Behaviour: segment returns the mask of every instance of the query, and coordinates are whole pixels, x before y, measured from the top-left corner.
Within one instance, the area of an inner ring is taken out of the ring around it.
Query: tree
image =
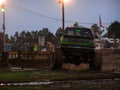
[[[57,29],[59,30],[57,30],[55,35],[56,37],[62,34],[63,32],[62,33],[62,28],[61,27]]]
[[[78,27],[79,26],[77,21],[73,26],[76,27]]]
[[[120,38],[120,22],[116,21],[112,23],[111,24],[108,28],[108,37],[113,38]]]
[[[41,30],[41,34],[45,36],[45,41],[48,41],[52,43],[55,43],[55,35],[54,37],[53,33],[52,33],[47,29],[49,28],[43,28],[43,30]]]
[[[8,34],[6,34],[5,37],[5,41],[6,43],[10,43],[10,40]]]
[[[99,26],[97,24],[93,24],[91,27],[95,35],[95,37],[97,37],[101,34]]]
[[[29,32],[30,31],[25,32],[27,31],[22,31],[21,33],[15,32],[15,35],[11,36],[10,39],[10,40],[12,44],[12,50],[19,51],[20,50],[25,51],[28,44],[28,47],[30,45],[34,45],[32,44],[38,43],[38,37],[42,35],[46,36],[45,37],[46,43],[47,41],[52,43],[53,45],[55,42],[55,35],[54,37],[53,33],[50,32],[47,28],[43,28],[43,30],[39,30],[38,32],[38,30]]]

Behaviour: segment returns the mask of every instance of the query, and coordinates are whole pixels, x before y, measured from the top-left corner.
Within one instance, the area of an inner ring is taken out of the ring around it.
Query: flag
[[[100,36],[104,36],[107,32],[106,28],[103,26],[101,18],[101,15],[99,15],[99,22],[100,32]]]
[[[99,24],[100,28],[103,28],[101,17],[101,15],[99,15]]]

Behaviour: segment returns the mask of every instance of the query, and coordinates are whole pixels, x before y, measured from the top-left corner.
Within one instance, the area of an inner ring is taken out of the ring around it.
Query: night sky
[[[5,14],[6,18],[6,33],[9,35],[13,35],[16,31],[20,32],[24,30],[26,31],[41,30],[44,28],[48,28],[51,32],[55,34],[56,30],[63,25],[60,24],[62,23],[61,21],[62,13],[61,4],[58,3],[58,0],[6,0],[6,10]],[[108,27],[111,23],[115,21],[119,21],[120,23],[120,0],[70,0],[70,2],[65,4],[65,27],[70,26],[71,26],[76,22],[78,22],[80,26],[90,27],[95,23],[99,24],[99,15],[101,15],[102,22],[105,27]],[[2,11],[0,14],[0,25],[1,29],[0,31],[2,31]]]

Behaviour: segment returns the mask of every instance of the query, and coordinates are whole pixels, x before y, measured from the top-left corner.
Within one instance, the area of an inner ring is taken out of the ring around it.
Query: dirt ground
[[[64,69],[59,71],[58,70],[52,71],[54,70],[43,70],[35,71],[32,73],[30,73],[34,75],[34,77],[37,77],[37,80],[33,79],[35,80],[28,83],[30,84],[26,85],[25,84],[29,82],[25,81],[27,82],[15,82],[1,83],[0,81],[0,90],[120,90],[120,74],[116,73],[108,72],[96,72],[86,71],[72,70],[68,70]],[[12,72],[16,73],[20,71],[12,71]],[[28,69],[24,70],[25,71]],[[44,84],[39,84],[42,83]],[[44,82],[43,80],[44,78]],[[31,85],[32,84],[34,85]]]
[[[24,66],[24,67],[10,68],[12,72],[13,70],[14,72],[24,70],[26,65],[33,68],[37,66],[39,66],[39,70],[42,70],[44,73],[43,77],[44,76],[46,72],[47,77],[48,75],[54,75],[50,77],[52,77],[54,79],[52,84],[45,85],[21,86],[16,86],[17,88],[19,90],[120,90],[120,60],[114,59],[103,59],[102,64],[102,71],[97,72],[93,72],[89,71],[89,64],[85,64],[83,63],[78,66],[76,66],[73,64],[64,64],[63,66],[63,70],[61,71],[60,72],[60,77],[58,74],[57,78],[64,77],[64,79],[58,80],[58,79],[55,80],[55,77],[53,77],[53,76],[59,72],[59,71],[52,71],[50,69],[51,65],[51,61],[47,60],[42,60],[40,61],[34,60],[28,61],[28,60],[21,62],[20,59],[17,63],[15,60],[14,64],[11,60],[10,62],[15,65],[20,65]],[[9,85],[10,89],[8,89],[8,85],[7,87],[1,87],[0,85],[0,90],[15,90],[15,86],[10,86]],[[70,76],[70,78],[69,79],[65,79],[66,78],[65,75]],[[30,66],[32,62],[33,65],[34,66]],[[49,81],[47,78],[46,81]],[[39,77],[38,75],[35,76]],[[47,68],[47,69],[45,68],[46,66]],[[53,74],[52,72],[53,72],[55,73]],[[34,64],[33,62],[34,61]],[[41,74],[40,75],[41,77]]]

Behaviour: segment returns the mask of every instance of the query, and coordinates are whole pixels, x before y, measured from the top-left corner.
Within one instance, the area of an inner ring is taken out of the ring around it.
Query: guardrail
[[[41,59],[45,58],[48,59],[52,59],[52,56],[54,52],[50,51],[41,51],[36,53],[34,52],[8,52],[8,60],[15,59]],[[115,59],[119,59],[120,61],[120,49],[99,49],[101,50],[96,50],[96,52],[98,52],[102,53],[103,57],[103,59],[105,59],[110,60],[108,59],[112,60]],[[2,60],[2,53],[0,53],[0,60]]]
[[[96,52],[98,52],[102,53],[103,57],[103,60],[120,60],[120,49],[116,49],[112,48],[114,49],[104,49],[96,50]]]
[[[13,59],[42,59],[40,58],[44,59],[42,58],[52,59],[53,52],[51,51],[42,51],[38,52],[10,52],[8,53],[9,55],[8,59],[10,60]]]
[[[37,59],[45,57],[47,58],[51,58],[54,52],[50,51],[41,51],[36,53],[34,52],[8,52],[8,59],[31,59],[36,58]],[[95,51],[98,52],[102,53],[104,59],[105,58],[112,58],[110,57],[115,58],[119,58],[120,60],[120,49],[100,49]],[[2,53],[0,53],[0,59],[2,59]]]
[[[52,59],[54,52],[52,51],[42,51],[38,52],[34,53],[36,52],[4,52],[0,53],[0,59],[1,57],[0,62],[0,67],[9,67],[9,65],[17,66],[24,67],[36,67],[47,68],[45,67],[50,68]]]
[[[54,52],[50,51],[41,51],[36,53],[34,52],[8,52],[0,53],[0,67],[3,66],[8,66],[9,64],[17,66],[28,67],[39,67],[43,68],[50,67],[52,63],[52,59]],[[103,66],[109,68],[113,66],[111,65],[115,66],[113,64],[118,63],[120,62],[120,49],[102,49],[98,50],[94,50],[97,52],[102,53],[103,57]],[[118,69],[119,67],[120,69],[119,64],[118,65],[116,64],[116,68],[118,66]]]

